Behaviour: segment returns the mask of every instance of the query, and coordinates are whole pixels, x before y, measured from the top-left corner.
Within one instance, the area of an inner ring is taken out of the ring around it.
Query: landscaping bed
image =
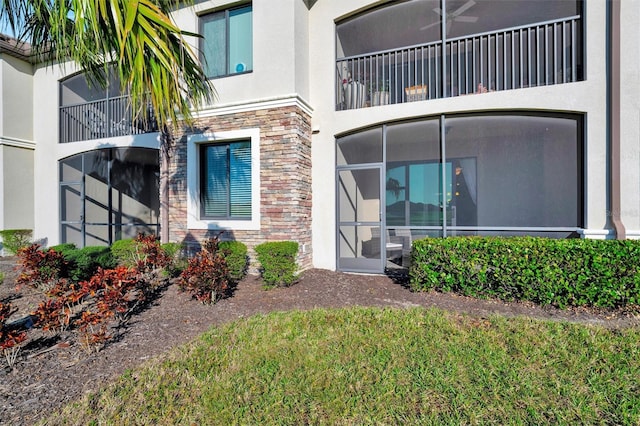
[[[197,336],[212,326],[259,313],[321,307],[366,306],[388,306],[397,308],[418,307],[435,307],[480,317],[496,314],[571,321],[615,327],[625,327],[640,324],[637,313],[626,311],[597,310],[584,308],[563,310],[539,307],[531,303],[507,303],[494,300],[481,300],[455,295],[435,292],[415,293],[408,290],[404,282],[397,282],[386,276],[357,275],[313,269],[304,272],[296,284],[287,288],[277,288],[265,291],[260,278],[249,276],[241,281],[229,297],[213,305],[204,305],[193,300],[188,293],[181,293],[175,284],[170,284],[148,308],[131,318],[118,340],[110,342],[98,353],[88,355],[75,344],[68,344],[64,337],[57,341],[48,341],[46,334],[30,334],[13,371],[0,370],[0,419],[7,424],[32,424],[58,408],[88,392],[96,390],[127,370]],[[17,293],[15,289],[15,260],[11,258],[0,258],[0,268],[5,274],[5,282],[0,285],[0,301],[8,301],[20,310],[12,319],[28,314],[41,300],[41,296],[31,289],[23,288]]]

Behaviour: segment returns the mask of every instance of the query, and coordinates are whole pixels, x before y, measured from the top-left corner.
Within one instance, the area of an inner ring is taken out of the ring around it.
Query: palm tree
[[[148,107],[152,106],[161,134],[160,163],[161,167],[160,188],[162,241],[168,241],[168,164],[170,131],[182,121],[191,122],[192,110],[212,101],[215,91],[201,68],[196,56],[183,37],[199,35],[181,31],[169,17],[170,10],[185,2],[171,0],[0,0],[0,19],[4,19],[20,39],[31,44],[32,52],[44,61],[54,64],[70,60],[75,62],[86,71],[91,80],[105,87],[108,81],[109,68],[113,66],[119,78],[122,92],[130,92],[130,102],[137,119],[146,120]]]

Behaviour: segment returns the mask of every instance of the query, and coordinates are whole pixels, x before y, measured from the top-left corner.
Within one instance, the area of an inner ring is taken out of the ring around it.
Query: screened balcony
[[[89,82],[84,74],[78,74],[60,82],[59,133],[60,143],[99,139],[148,133],[157,131],[157,126],[150,107],[143,116],[136,117],[131,108],[128,95],[120,93],[118,83],[114,76],[111,77],[109,86],[105,90],[97,84]]]
[[[583,80],[582,2],[571,1],[483,0],[415,0],[395,3],[387,7],[366,12],[362,15],[337,25],[338,58],[336,62],[336,109],[341,110],[442,98],[573,82]],[[396,24],[396,31],[379,30]]]

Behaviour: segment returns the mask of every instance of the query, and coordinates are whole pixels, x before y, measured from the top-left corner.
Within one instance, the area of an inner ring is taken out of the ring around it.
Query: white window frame
[[[239,130],[195,134],[187,136],[187,229],[215,230],[260,230],[260,128],[255,128]],[[201,218],[200,199],[200,145],[219,142],[225,143],[249,139],[251,143],[251,220],[223,220]]]

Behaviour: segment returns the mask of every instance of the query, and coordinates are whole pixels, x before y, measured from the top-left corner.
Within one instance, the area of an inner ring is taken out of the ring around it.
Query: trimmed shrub
[[[239,241],[223,241],[219,243],[219,249],[225,258],[229,271],[230,278],[236,282],[240,281],[246,274],[248,263],[247,250],[247,246],[243,243]]]
[[[553,239],[529,237],[451,237],[443,239],[429,238],[413,242],[410,276],[411,287],[416,290],[435,290],[458,293],[476,297],[492,297],[504,300],[528,300],[542,305],[569,306],[590,306],[612,308],[640,304],[640,241],[625,240]]]
[[[55,251],[64,255],[64,253],[72,250],[76,250],[77,248],[75,244],[73,243],[63,243],[58,245],[52,246],[49,248]]]
[[[187,267],[187,260],[182,252],[184,245],[180,243],[174,242],[165,243],[160,245],[162,249],[169,260],[168,264],[165,268],[166,274],[171,277],[175,277],[179,276],[182,271]]]
[[[280,241],[276,242],[265,242],[255,247],[258,260],[261,265],[261,276],[267,287],[280,286],[289,286],[296,282],[297,278],[297,265],[296,261],[298,250],[298,243],[291,241]]]
[[[7,230],[0,230],[0,236],[2,239],[3,248],[12,255],[16,255],[20,249],[28,246],[31,244],[32,234],[32,230],[28,229],[11,229]]]
[[[111,252],[119,264],[128,267],[135,267],[141,272],[150,272],[156,269],[162,269],[170,265],[172,259],[160,244],[156,236],[152,234],[147,235],[140,233],[135,239],[121,240],[114,242],[111,246]],[[174,246],[168,246],[170,250],[174,250]]]
[[[75,282],[89,280],[96,272],[98,268],[107,269],[112,269],[117,265],[117,261],[113,255],[109,247],[103,246],[88,246],[81,249],[73,248],[64,248],[61,252],[68,264],[68,278]]]
[[[225,259],[218,246],[219,242],[217,237],[212,237],[203,244],[203,249],[190,259],[187,268],[180,273],[179,287],[184,291],[189,291],[194,298],[206,304],[215,303],[218,299],[222,298],[228,288],[229,280],[229,271]]]
[[[135,239],[125,239],[113,242],[110,248],[113,255],[116,259],[120,265],[131,267],[135,266],[137,262],[136,253],[136,243]]]

